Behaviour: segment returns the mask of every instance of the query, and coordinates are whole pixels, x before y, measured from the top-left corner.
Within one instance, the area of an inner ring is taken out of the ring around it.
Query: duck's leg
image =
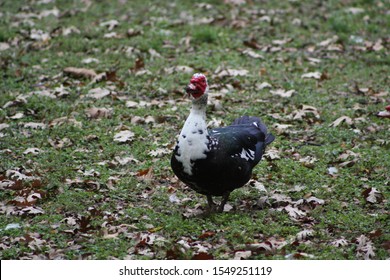
[[[221,202],[217,210],[217,211],[221,213],[222,211],[223,213],[224,207],[224,206],[228,200],[230,193],[231,192],[227,192],[223,194]]]
[[[213,200],[211,195],[207,195],[207,200],[209,208],[210,213],[215,211],[216,207],[216,205]]]

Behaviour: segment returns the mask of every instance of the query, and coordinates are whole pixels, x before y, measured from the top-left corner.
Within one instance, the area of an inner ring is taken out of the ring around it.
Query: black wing
[[[248,161],[253,168],[261,159],[265,149],[265,147],[275,139],[273,135],[267,133],[267,129],[260,119],[256,117],[243,116],[235,120],[231,125],[226,127],[213,129],[209,131],[212,146],[211,149],[217,154],[225,153],[229,157],[236,157]]]

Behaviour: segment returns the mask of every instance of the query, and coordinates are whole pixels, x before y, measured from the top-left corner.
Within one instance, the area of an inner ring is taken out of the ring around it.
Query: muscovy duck
[[[244,116],[238,118],[229,126],[207,130],[206,115],[208,83],[205,75],[197,73],[193,75],[186,89],[187,93],[192,100],[192,108],[181,132],[171,158],[171,166],[176,176],[189,187],[201,194],[206,195],[210,212],[215,211],[222,212],[231,192],[235,189],[242,187],[250,180],[254,166],[260,161],[267,145],[271,143],[275,138],[272,134],[267,133],[267,128],[258,117]],[[213,201],[212,196],[222,196],[221,202],[218,207]]]

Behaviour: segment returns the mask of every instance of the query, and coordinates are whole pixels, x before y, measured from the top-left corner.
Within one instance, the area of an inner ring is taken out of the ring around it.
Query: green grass
[[[185,1],[174,3],[170,1],[96,1],[89,7],[78,1],[54,1],[45,5],[35,2],[5,0],[0,5],[0,42],[10,48],[0,51],[0,124],[9,125],[0,131],[0,259],[125,259],[190,259],[196,256],[200,248],[207,248],[208,256],[217,259],[232,259],[237,251],[252,250],[251,259],[284,259],[290,256],[319,259],[358,259],[356,239],[364,235],[372,241],[376,259],[389,259],[389,184],[390,180],[389,121],[375,116],[389,101],[389,83],[388,4],[375,1],[298,1],[251,1],[241,6],[226,4],[221,1],[205,1],[211,8]],[[267,192],[260,192],[249,185],[232,193],[229,203],[233,208],[228,212],[204,216],[206,199],[178,182],[169,166],[170,155],[152,156],[150,152],[160,148],[171,149],[189,110],[189,103],[183,101],[183,89],[193,72],[167,74],[165,68],[188,65],[195,72],[206,73],[213,92],[227,92],[220,100],[224,110],[208,109],[208,118],[222,119],[227,124],[242,114],[259,115],[277,138],[270,148],[278,150],[280,159],[265,159],[254,169],[254,179],[266,186]],[[65,76],[62,70],[67,67],[89,68],[99,73],[115,72],[116,78],[93,83],[90,79]],[[280,98],[267,89],[258,90],[257,85],[268,81],[274,89],[297,90],[291,98]],[[112,108],[112,116],[97,119],[87,117],[86,110],[94,107]],[[11,169],[38,178],[38,182],[16,182],[7,175]],[[218,67],[225,69],[247,69],[247,76],[221,77],[215,72]],[[112,141],[119,130],[131,130],[135,135],[133,141],[123,144]],[[99,87],[112,89],[112,95],[96,100],[87,96],[90,90]],[[24,206],[15,206],[20,198],[36,200],[27,204],[43,211],[38,214],[23,214]],[[375,203],[368,203],[363,193],[367,188],[377,188],[381,198]],[[303,105],[315,106],[319,115],[307,114],[301,119],[293,118]],[[55,94],[55,88],[63,86],[70,94],[53,98],[30,93],[44,91]],[[255,41],[258,48],[250,50],[262,55],[261,60],[242,53],[247,47],[243,41]],[[360,155],[357,161],[345,166],[339,157],[350,151]],[[294,219],[282,208],[289,205],[305,211],[305,216]],[[342,115],[352,118],[353,125],[329,126]],[[302,74],[317,71],[325,74],[324,80],[302,79]],[[40,29],[51,37],[46,41],[32,40],[30,34]],[[41,15],[56,7],[61,15],[25,17],[27,13]],[[155,118],[156,122],[131,123],[135,116]],[[312,235],[300,241],[295,236],[304,229],[312,230]],[[120,24],[111,30],[99,24],[114,19]],[[126,108],[126,101],[147,102],[146,106]],[[29,122],[44,123],[45,129],[33,129],[24,126]],[[255,244],[272,244],[272,251],[253,249]],[[275,124],[291,124],[285,132],[276,132]],[[317,205],[306,202],[311,197],[322,199],[325,203]],[[136,159],[121,166],[119,159],[130,156]],[[307,156],[317,160],[311,165],[300,162]],[[57,126],[51,122],[67,116],[68,121]],[[27,148],[41,149],[39,154],[25,154]],[[337,176],[328,175],[329,166],[338,168]],[[331,244],[345,238],[346,246],[337,247]],[[73,26],[77,31],[66,36],[62,32]],[[109,32],[116,32],[119,38],[103,38]],[[86,57],[100,60],[90,64],[82,63]],[[20,187],[9,188],[5,185],[8,179]],[[128,36],[128,29],[141,31],[138,35]],[[136,69],[137,59],[145,64],[143,69]],[[361,13],[351,13],[351,7],[364,9]],[[276,202],[277,195],[284,195],[288,200]],[[137,71],[145,69],[151,74],[137,75]],[[11,119],[17,113],[25,114],[21,119]],[[332,42],[322,46],[318,44],[332,38]],[[6,229],[9,224],[17,224],[18,228]],[[274,40],[290,39],[279,45]],[[58,146],[66,138],[65,146]],[[176,197],[180,203],[170,202]]]

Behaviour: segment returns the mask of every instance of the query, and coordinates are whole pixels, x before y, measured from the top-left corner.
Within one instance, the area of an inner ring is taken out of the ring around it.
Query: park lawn
[[[206,1],[199,3],[192,1],[17,1],[5,0],[0,5],[0,259],[349,259],[388,259],[390,247],[389,196],[390,172],[390,120],[376,116],[390,102],[389,87],[389,5],[384,1]],[[209,118],[211,127],[230,124],[236,117],[246,114],[261,117],[276,138],[255,170],[250,184],[233,192],[224,212],[205,216],[206,199],[180,183],[170,169],[170,155],[190,107],[183,90],[192,74],[197,72],[206,73],[210,85]]]

